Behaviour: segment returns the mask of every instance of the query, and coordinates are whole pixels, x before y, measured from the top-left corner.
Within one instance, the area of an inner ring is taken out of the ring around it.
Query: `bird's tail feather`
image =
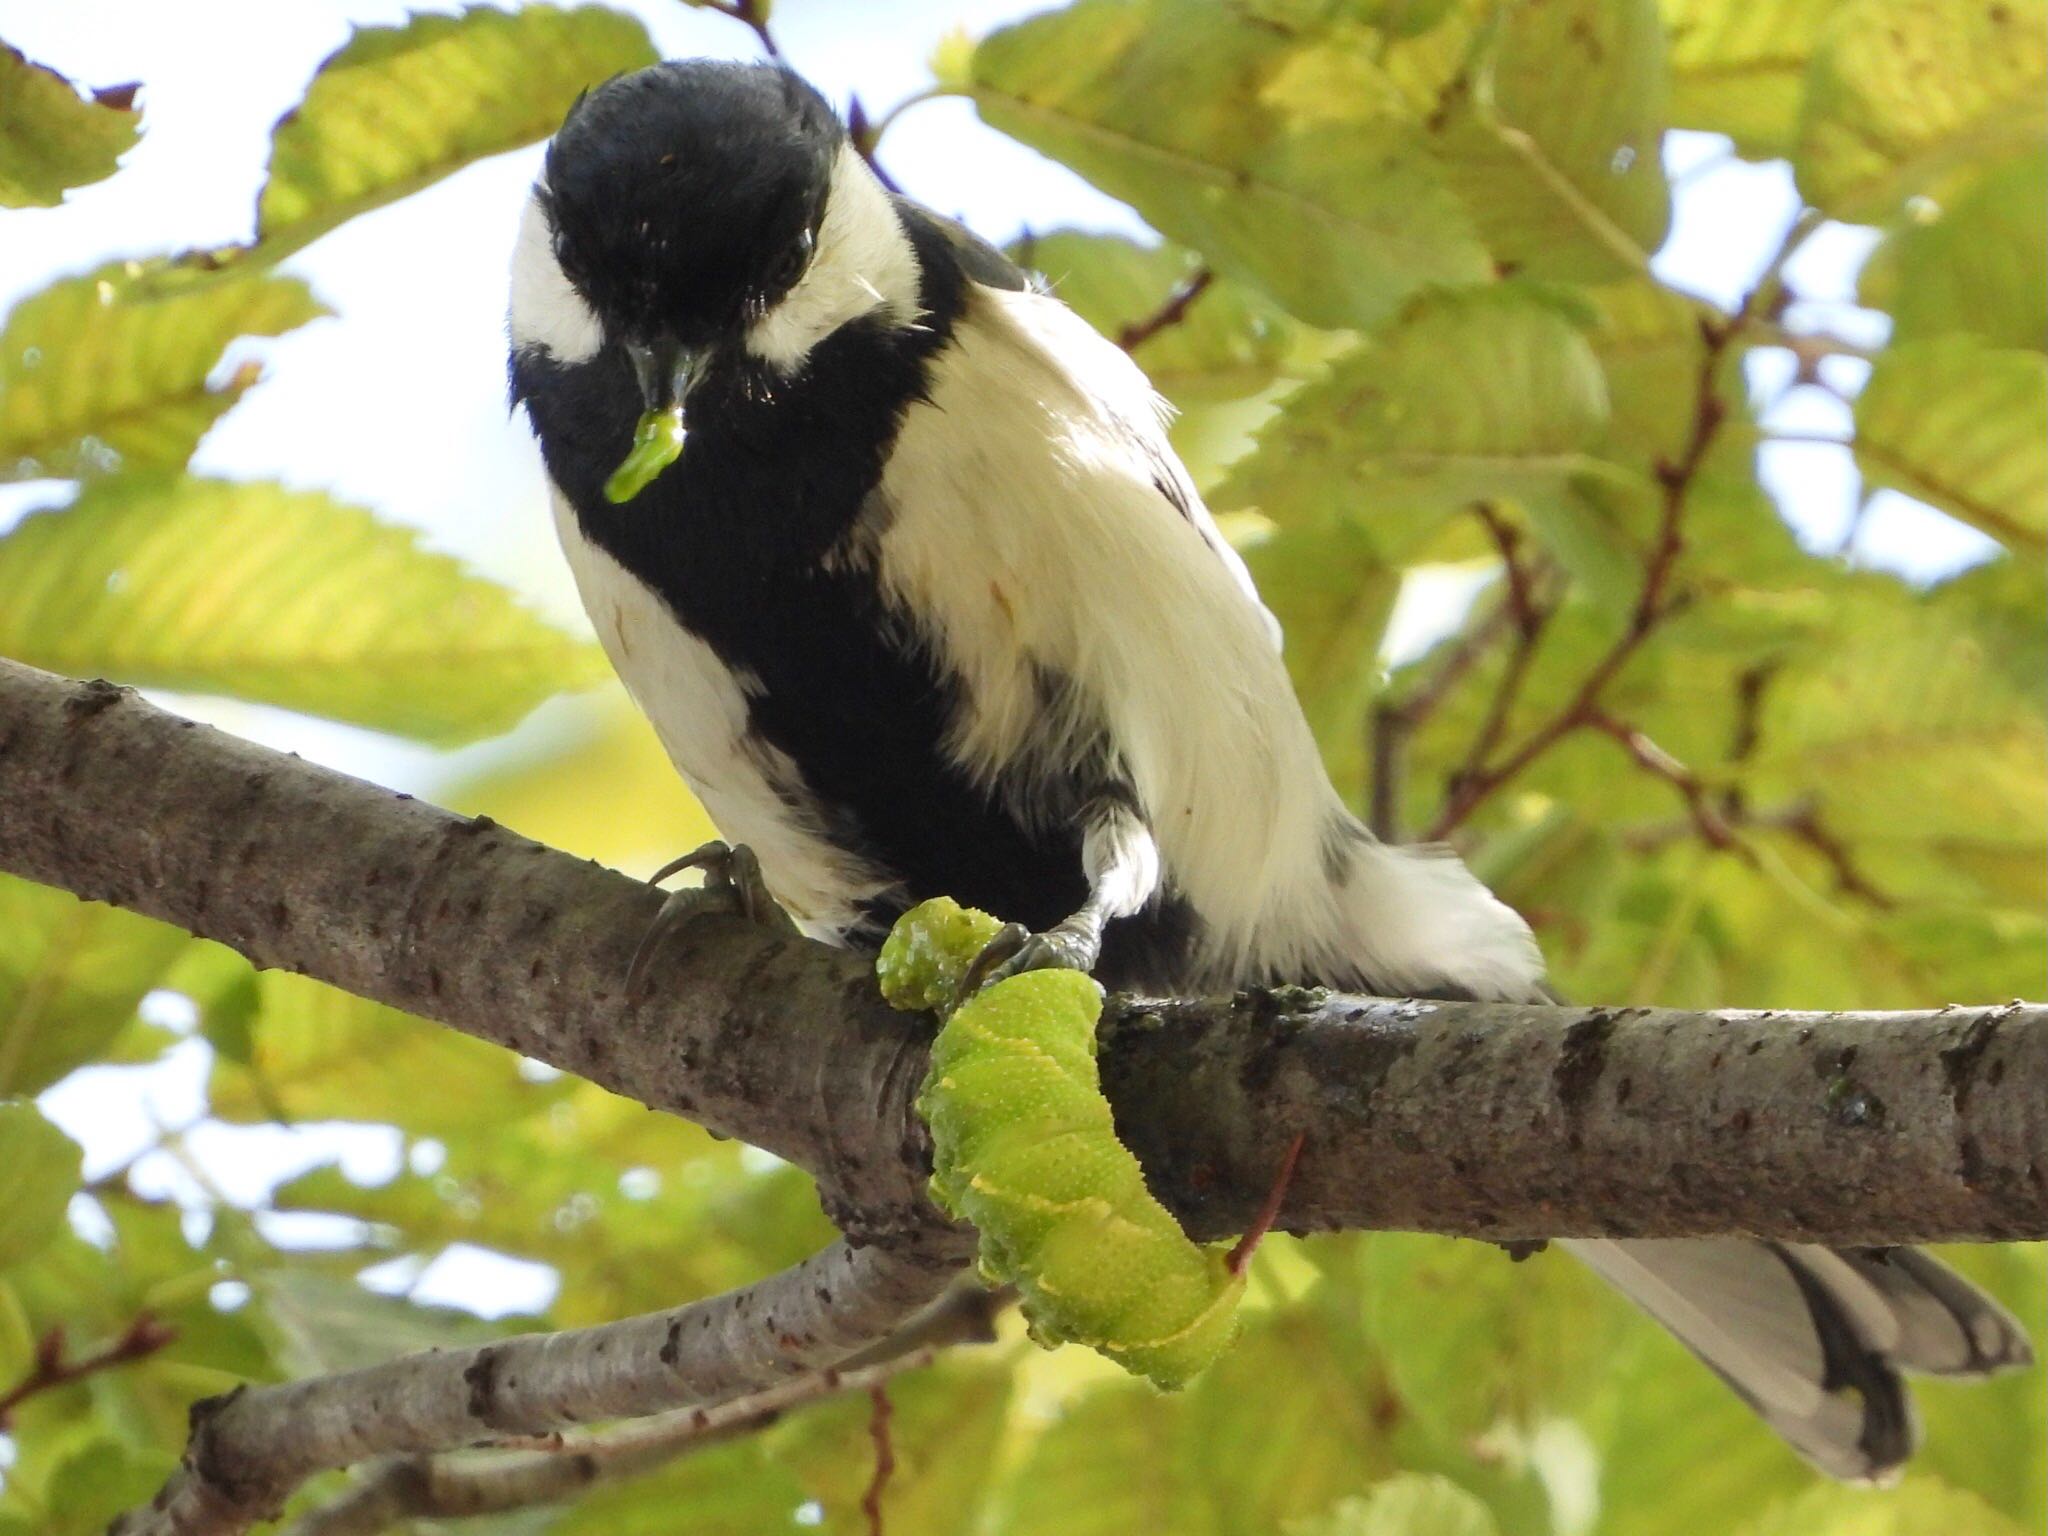
[[[1918,1441],[1918,1425],[1900,1372],[1971,1376],[2027,1365],[2033,1357],[2024,1332],[2009,1313],[1942,1263],[1914,1249],[1840,1249],[1730,1238],[1573,1242],[1562,1244],[1655,1318],[1712,1369],[1803,1457],[1828,1475],[1850,1481],[1882,1481],[1910,1455]]]

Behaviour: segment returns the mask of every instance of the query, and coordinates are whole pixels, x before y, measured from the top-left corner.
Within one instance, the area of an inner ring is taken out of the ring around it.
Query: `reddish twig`
[[[38,1394],[71,1384],[97,1373],[139,1360],[159,1351],[173,1340],[176,1332],[145,1312],[137,1316],[117,1339],[99,1351],[67,1360],[65,1356],[65,1333],[61,1327],[53,1327],[39,1339],[30,1371],[11,1388],[0,1394],[0,1432],[10,1428],[13,1412],[24,1402]]]
[[[1160,332],[1180,323],[1191,306],[1213,284],[1215,273],[1205,266],[1199,268],[1177,286],[1160,307],[1151,314],[1123,326],[1116,337],[1117,343],[1124,351],[1131,351]]]
[[[1718,387],[1719,368],[1736,339],[1753,321],[1773,319],[1782,293],[1778,272],[1821,220],[1810,209],[1795,220],[1768,266],[1732,317],[1701,319],[1702,350],[1696,377],[1694,413],[1686,441],[1676,459],[1659,461],[1654,472],[1661,491],[1658,524],[1645,558],[1643,580],[1624,631],[1592,667],[1568,702],[1498,765],[1455,776],[1445,806],[1429,832],[1432,839],[1444,838],[1491,796],[1575,730],[1598,724],[1602,693],[1652,633],[1680,604],[1668,591],[1683,545],[1683,516],[1689,490],[1726,420],[1727,406]]]
[[[895,1467],[892,1436],[890,1431],[893,1409],[885,1384],[877,1383],[870,1391],[871,1409],[869,1432],[875,1448],[874,1470],[861,1502],[861,1508],[866,1517],[869,1536],[883,1536],[884,1530],[882,1506],[883,1493]]]
[[[878,120],[871,120],[857,95],[850,99],[847,118],[849,141],[868,167],[890,192],[901,194],[902,188],[879,162],[877,151],[882,131],[893,116],[893,112]]]
[[[1226,1264],[1231,1275],[1236,1276],[1243,1273],[1260,1244],[1273,1227],[1294,1177],[1305,1144],[1306,1133],[1297,1133],[1288,1146],[1273,1184],[1252,1223],[1227,1255]]]
[[[1590,711],[1586,725],[1617,740],[1643,769],[1673,785],[1684,799],[1694,827],[1705,841],[1715,848],[1753,857],[1740,843],[1728,821],[1712,804],[1706,791],[1692,771],[1639,730],[1597,709]]]

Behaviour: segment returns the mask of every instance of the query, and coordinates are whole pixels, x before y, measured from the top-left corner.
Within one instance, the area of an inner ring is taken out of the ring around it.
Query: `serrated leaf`
[[[2041,0],[1852,0],[1833,16],[1815,54],[1794,163],[1806,199],[1839,219],[1872,223],[1888,217],[1910,196],[1934,190],[1952,172],[2038,145],[2048,121],[2048,5]]]
[[[1392,1478],[1374,1488],[1368,1496],[1348,1498],[1324,1516],[1289,1526],[1287,1536],[1496,1536],[1499,1528],[1486,1504],[1445,1477],[1408,1474]]]
[[[264,257],[275,260],[350,218],[418,190],[476,160],[539,140],[555,130],[580,92],[616,74],[652,64],[658,58],[640,21],[607,7],[530,5],[512,13],[476,5],[455,16],[424,14],[398,27],[364,27],[321,65],[304,99],[274,130],[269,175],[259,201],[257,238]]]
[[[1752,158],[1771,158],[1788,154],[1796,138],[1811,57],[1829,19],[1845,0],[1748,0],[1736,5],[1724,0],[1663,0],[1661,8],[1670,37],[1671,117],[1672,126],[1730,135],[1740,152]]]
[[[0,43],[0,207],[55,207],[68,189],[100,181],[114,172],[120,158],[139,137],[141,113],[133,104],[134,87],[113,88],[82,97],[69,79],[29,60],[12,48]]]
[[[31,515],[0,542],[0,652],[68,675],[108,675],[136,684],[247,698],[443,743],[496,734],[553,693],[596,681],[603,669],[592,650],[538,620],[502,588],[417,544],[415,535],[320,494],[270,484],[134,476],[92,482],[69,508]]]
[[[2048,202],[2039,195],[2048,182],[2048,154],[2036,151],[1990,171],[1956,197],[1951,206],[1934,210],[1887,239],[1866,263],[1858,279],[1858,302],[1890,312],[1894,344],[1931,338],[1951,332],[1968,332],[1997,347],[2048,349]]]
[[[1406,508],[1446,511],[1478,499],[1543,495],[1598,467],[1588,452],[1605,426],[1609,408],[1601,371],[1585,336],[1565,313],[1522,289],[1506,287],[1429,294],[1413,303],[1396,322],[1332,364],[1326,376],[1298,389],[1258,437],[1258,451],[1235,467],[1217,497],[1223,507],[1254,506],[1285,528],[1350,515],[1370,530]]]
[[[1993,536],[2017,552],[2038,557],[2048,539],[2048,360],[2040,352],[1989,346],[1973,336],[1955,335],[1894,346],[1881,355],[1855,406],[1857,460],[1867,480],[1923,501]]]
[[[1085,0],[993,33],[963,59],[951,58],[945,86],[971,96],[989,123],[1066,163],[1229,274],[1261,285],[1299,318],[1328,327],[1375,323],[1423,283],[1484,282],[1493,271],[1466,211],[1440,180],[1400,92],[1357,37],[1304,40],[1229,8],[1180,0]]]
[[[0,480],[95,474],[117,469],[182,468],[207,430],[255,380],[253,367],[218,382],[209,378],[229,343],[244,335],[276,336],[327,313],[300,280],[253,275],[213,278],[167,269],[160,263],[113,263],[87,275],[57,282],[15,305],[0,333]]]
[[[176,929],[129,912],[79,900],[66,892],[0,875],[0,1094],[36,1093],[80,1066],[101,1058],[134,1019],[137,1005],[192,940]]]
[[[64,1228],[66,1207],[79,1186],[82,1160],[80,1149],[26,1100],[0,1100],[0,1271],[31,1257]]]

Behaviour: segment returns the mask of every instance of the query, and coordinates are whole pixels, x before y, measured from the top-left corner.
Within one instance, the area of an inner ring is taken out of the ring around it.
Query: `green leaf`
[[[1196,1505],[1190,1481],[1179,1476],[1174,1465],[1174,1427],[1180,1413],[1180,1402],[1135,1385],[1109,1382],[1085,1390],[1068,1385],[1057,1417],[1034,1438],[1013,1474],[998,1491],[996,1536],[1122,1536],[1145,1530],[1171,1531],[1177,1536],[1210,1536],[1217,1528]]]
[[[555,692],[588,684],[603,674],[595,652],[536,619],[509,594],[446,556],[420,550],[414,535],[320,494],[268,484],[137,476],[92,482],[69,508],[31,515],[0,541],[0,652],[71,676],[105,674],[141,685],[237,696],[447,744],[496,734]]]
[[[539,140],[555,131],[580,92],[610,77],[654,63],[657,56],[640,21],[606,7],[529,5],[514,13],[474,6],[455,16],[417,15],[400,27],[359,27],[348,44],[322,63],[304,99],[274,130],[269,175],[259,200],[257,238],[266,258],[277,259],[360,213],[408,195],[476,160]]]
[[[213,1113],[227,1121],[377,1119],[428,1135],[467,1136],[543,1106],[562,1091],[559,1087],[525,1082],[513,1053],[290,972],[264,971],[256,976],[259,1001],[246,1062],[217,1059],[209,1091]],[[461,1093],[423,1091],[422,1085],[461,1083]]]
[[[1156,388],[1179,408],[1205,402],[1236,399],[1259,392],[1303,366],[1304,330],[1273,303],[1239,285],[1220,279],[1212,281],[1177,321],[1141,341],[1132,352]],[[1127,327],[1152,315],[1194,274],[1200,264],[1187,252],[1165,245],[1144,245],[1125,237],[1061,230],[1029,236],[1012,248],[1011,256],[1044,274],[1056,295],[1112,340]]]
[[[45,1119],[32,1102],[0,1099],[0,1271],[33,1255],[64,1229],[66,1207],[79,1186],[83,1158],[78,1146]]]
[[[1475,61],[1449,86],[1428,116],[1446,178],[1471,210],[1482,237],[1503,270],[1539,278],[1591,281],[1643,270],[1649,253],[1662,244],[1671,212],[1661,156],[1666,91],[1664,31],[1653,0],[1549,0],[1542,4],[1500,6],[1497,23],[1480,34]]]
[[[1921,500],[1993,536],[2017,552],[2038,558],[2048,539],[2048,367],[2040,352],[1990,346],[1972,336],[1953,335],[1894,346],[1883,353],[1856,404],[1856,458],[1867,480]]]
[[[1663,0],[1661,8],[1670,37],[1671,117],[1672,126],[1730,135],[1742,155],[1760,160],[1788,155],[1795,143],[1811,58],[1828,21],[1845,0],[1672,0]]]
[[[1398,549],[1410,526],[1399,514],[1422,510],[1439,514],[1478,499],[1552,495],[1572,477],[1599,469],[1589,452],[1608,420],[1608,401],[1599,365],[1584,335],[1567,314],[1527,289],[1506,285],[1488,289],[1430,293],[1411,304],[1397,322],[1337,360],[1326,376],[1299,389],[1258,437],[1258,452],[1236,466],[1217,496],[1224,507],[1254,506],[1285,528],[1352,516],[1370,530],[1388,529]]]
[[[2010,1372],[1992,1380],[1924,1379],[1913,1384],[1924,1427],[1924,1443],[1914,1470],[1937,1477],[1953,1488],[1970,1491],[1994,1505],[2004,1517],[2036,1532],[2048,1525],[2048,1460],[2039,1451],[2048,1441],[2048,1400],[2036,1371]],[[2038,1361],[2048,1340],[2039,1300],[2048,1292],[2048,1244],[1950,1245],[1935,1252],[2006,1305],[2028,1328]]]
[[[2004,1518],[1972,1494],[1948,1488],[1932,1480],[1915,1479],[1884,1493],[1829,1485],[1816,1486],[1741,1528],[1737,1536],[1966,1536],[2020,1536],[2029,1528]]]
[[[116,262],[87,275],[60,281],[18,303],[0,334],[0,480],[95,474],[118,468],[182,468],[207,430],[257,378],[253,363],[218,384],[208,379],[229,343],[244,335],[276,336],[327,313],[298,279],[247,276],[204,278],[154,264]]]
[[[1403,1474],[1378,1485],[1368,1497],[1346,1499],[1323,1517],[1290,1525],[1287,1536],[1496,1536],[1499,1529],[1489,1507],[1445,1477]]]
[[[105,1053],[131,1023],[142,996],[159,984],[168,966],[192,941],[176,929],[129,912],[79,900],[69,893],[0,875],[0,1094],[35,1093]]]
[[[1928,339],[1952,332],[1968,332],[1997,347],[2048,349],[2048,204],[2037,194],[2048,181],[2048,153],[2036,151],[1986,173],[1945,208],[1934,208],[1891,237],[1875,251],[1858,278],[1858,301],[1893,315],[1893,344]]]
[[[1235,10],[1191,0],[1085,0],[993,33],[964,59],[941,60],[943,85],[972,97],[989,123],[1063,162],[1134,207],[1167,236],[1202,252],[1220,271],[1261,285],[1298,317],[1329,327],[1375,323],[1425,282],[1484,282],[1493,270],[1465,209],[1443,184],[1397,84],[1375,63],[1363,38],[1349,31],[1334,41],[1305,40]]]
[[[487,1322],[466,1311],[422,1304],[373,1292],[351,1279],[304,1269],[276,1269],[257,1276],[254,1287],[260,1295],[266,1322],[279,1339],[278,1356],[285,1368],[297,1376],[327,1374],[368,1367],[410,1352],[474,1346],[501,1337],[517,1328],[517,1322]]]
[[[96,1438],[56,1468],[43,1497],[57,1519],[41,1529],[40,1536],[99,1536],[123,1511],[146,1504],[176,1467],[176,1458],[161,1452],[141,1450],[110,1437]]]
[[[68,189],[102,180],[114,172],[119,158],[139,137],[140,113],[132,104],[134,87],[112,88],[82,98],[69,79],[26,59],[21,53],[0,43],[0,207],[55,207]]]
[[[1379,682],[1383,636],[1403,579],[1400,565],[1363,520],[1343,519],[1309,527],[1284,529],[1247,549],[1248,562],[1260,592],[1282,626],[1287,668],[1333,779],[1343,793],[1354,795],[1362,790],[1364,719]]]
[[[1831,18],[1814,59],[1794,166],[1806,200],[1837,218],[1871,223],[1888,217],[1912,195],[1933,192],[1954,172],[2038,145],[2048,119],[2043,87],[2048,84],[2048,5],[2042,0],[1852,0]]]

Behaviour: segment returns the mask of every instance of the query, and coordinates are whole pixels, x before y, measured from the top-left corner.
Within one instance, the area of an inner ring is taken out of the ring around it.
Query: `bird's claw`
[[[629,966],[626,984],[627,999],[639,999],[654,957],[667,937],[696,917],[706,913],[738,915],[778,933],[796,936],[796,925],[769,891],[758,861],[750,848],[714,840],[663,865],[646,882],[653,887],[690,868],[704,871],[703,884],[667,893],[663,905],[644,933]]]
[[[1086,925],[1063,922],[1044,932],[1034,933],[1015,923],[1005,924],[980,952],[968,970],[961,992],[967,996],[983,987],[1033,970],[1064,969],[1090,973],[1100,957],[1100,934]]]

